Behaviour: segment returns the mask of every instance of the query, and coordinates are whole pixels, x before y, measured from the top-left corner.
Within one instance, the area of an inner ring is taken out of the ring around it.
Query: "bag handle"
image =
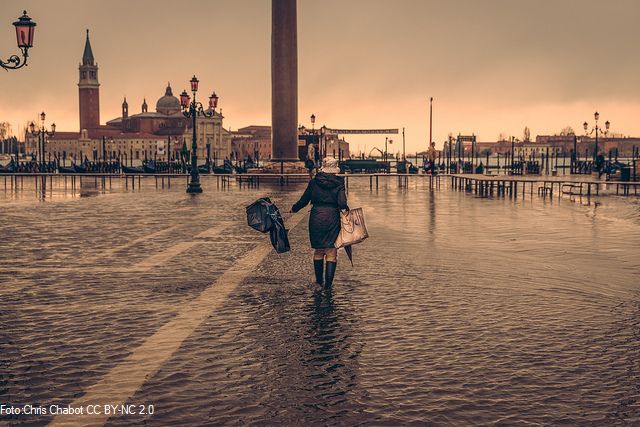
[[[342,228],[344,228],[346,232],[351,233],[354,231],[354,227],[355,227],[352,221],[350,221],[350,211],[346,211],[346,213],[345,213],[341,211],[340,215],[341,219]]]

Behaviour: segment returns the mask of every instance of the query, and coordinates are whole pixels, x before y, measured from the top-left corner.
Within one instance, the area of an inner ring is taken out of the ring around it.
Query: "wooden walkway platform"
[[[581,175],[561,176],[525,176],[462,174],[441,174],[437,175],[417,174],[374,173],[372,174],[339,174],[345,178],[345,184],[348,189],[350,180],[369,180],[369,190],[379,189],[380,180],[397,180],[398,187],[408,188],[410,178],[427,180],[430,187],[441,188],[442,182],[448,180],[452,189],[462,191],[469,191],[482,196],[493,196],[514,197],[537,194],[543,197],[558,195],[590,196],[599,194],[604,189],[615,189],[615,194],[623,196],[637,196],[639,192],[640,182],[603,181],[594,179],[590,176]],[[5,189],[20,189],[27,180],[34,180],[37,187],[46,187],[55,180],[64,182],[65,187],[77,188],[93,181],[94,186],[111,187],[112,181],[124,180],[125,187],[140,188],[143,180],[154,179],[156,188],[169,188],[173,185],[188,184],[189,174],[171,174],[167,173],[155,174],[116,174],[94,173],[72,174],[44,173],[13,173],[0,175],[0,183],[3,178]],[[308,174],[292,173],[248,173],[244,174],[201,174],[201,180],[216,180],[216,185],[223,187],[234,181],[241,185],[258,186],[262,183],[276,183],[282,185],[305,182],[309,179]]]
[[[554,191],[559,197],[563,195],[586,196],[599,195],[602,189],[607,189],[615,187],[615,194],[623,196],[637,196],[640,182],[605,181],[583,178],[513,176],[503,175],[449,175],[452,189],[470,191],[476,194],[484,196],[490,196],[494,195],[515,198],[520,194],[524,197],[528,193],[532,195],[536,193],[543,197],[553,197]]]

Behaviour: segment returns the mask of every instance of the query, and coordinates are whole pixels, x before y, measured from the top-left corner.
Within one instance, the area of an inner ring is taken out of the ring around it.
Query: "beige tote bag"
[[[334,244],[336,248],[353,245],[361,242],[368,238],[368,232],[366,227],[362,208],[357,208],[347,211],[341,211],[340,216],[341,224],[341,228],[337,238]]]

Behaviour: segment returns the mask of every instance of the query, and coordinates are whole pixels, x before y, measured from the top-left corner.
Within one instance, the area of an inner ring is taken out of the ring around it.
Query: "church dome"
[[[177,97],[173,96],[171,87],[172,86],[168,85],[165,92],[165,95],[158,100],[156,106],[156,112],[167,115],[171,115],[181,112],[181,107],[180,102]]]

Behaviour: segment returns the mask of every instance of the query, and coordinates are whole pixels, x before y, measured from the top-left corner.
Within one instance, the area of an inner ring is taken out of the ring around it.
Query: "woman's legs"
[[[323,284],[324,266],[324,253],[322,249],[316,249],[314,253],[313,259],[316,282],[319,286]]]
[[[326,255],[326,262],[325,285],[326,288],[331,288],[333,283],[335,273],[337,265],[337,248],[328,248],[325,253]]]
[[[323,285],[324,261],[326,257],[326,274],[324,282],[325,287],[329,288],[332,286],[337,264],[337,248],[324,248],[322,249],[315,249],[313,260],[314,260],[314,267],[316,278],[316,283]]]

